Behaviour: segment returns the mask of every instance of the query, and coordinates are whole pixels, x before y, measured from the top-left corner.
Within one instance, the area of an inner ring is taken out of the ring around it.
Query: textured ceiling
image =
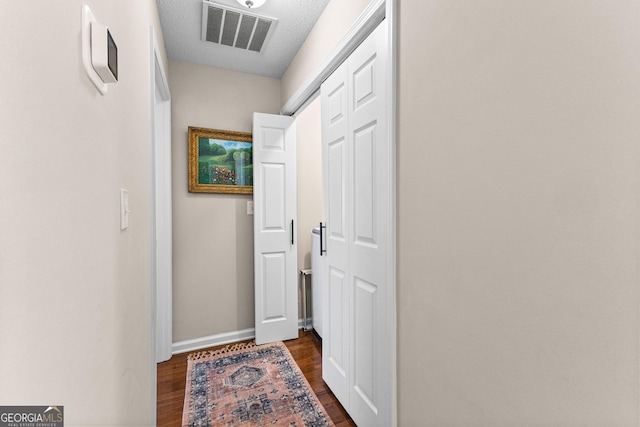
[[[170,59],[249,73],[276,78],[281,78],[327,4],[330,0],[268,0],[262,7],[250,9],[252,13],[278,19],[274,32],[267,41],[261,53],[246,51],[210,42],[202,41],[202,18],[203,4],[202,0],[157,0],[167,53]],[[245,10],[236,0],[214,0],[213,3]]]

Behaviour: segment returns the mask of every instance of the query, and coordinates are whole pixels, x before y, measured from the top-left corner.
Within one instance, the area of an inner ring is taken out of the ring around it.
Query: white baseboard
[[[172,343],[172,354],[178,354],[198,350],[205,348],[241,341],[251,339],[255,337],[255,329],[252,328],[242,330],[223,333]]]
[[[222,333],[193,339],[176,342],[172,344],[172,354],[179,354],[199,350],[210,347],[222,345],[246,340],[255,338],[255,327],[242,330]],[[304,325],[303,319],[299,319],[297,328],[302,329]],[[310,329],[311,326],[311,319],[307,319],[307,324]]]

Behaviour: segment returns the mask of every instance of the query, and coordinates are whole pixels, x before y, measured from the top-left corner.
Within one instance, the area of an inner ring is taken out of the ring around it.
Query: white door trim
[[[396,118],[397,104],[396,90],[397,38],[397,0],[385,0],[385,16],[388,34],[387,71],[386,75],[387,95],[387,136],[389,143],[389,152],[388,165],[390,184],[389,199],[390,213],[388,227],[390,246],[388,253],[388,267],[389,299],[387,308],[391,322],[389,333],[391,350],[390,354],[392,367],[391,372],[392,378],[390,378],[391,390],[390,394],[392,402],[390,408],[391,423],[392,427],[397,427],[397,369],[397,346],[396,281],[396,193],[396,146],[397,124]]]
[[[165,69],[154,29],[150,27],[150,94],[152,169],[151,184],[152,228],[151,232],[152,262],[152,345],[154,372],[156,363],[171,358],[172,342],[172,205],[171,182],[171,131],[170,127],[171,99]]]
[[[293,115],[319,90],[322,83],[355,49],[375,28],[384,19],[386,23],[388,35],[387,89],[388,87],[387,131],[390,147],[389,165],[390,177],[390,200],[391,212],[389,226],[391,246],[389,253],[389,273],[390,295],[388,308],[392,322],[390,329],[391,342],[388,344],[392,347],[391,357],[392,369],[391,414],[392,426],[397,426],[397,381],[396,358],[397,339],[396,332],[396,221],[396,131],[397,127],[396,114],[396,101],[397,25],[396,20],[397,0],[373,0],[352,26],[343,38],[329,54],[316,70],[310,75],[281,109],[281,113],[285,115]]]

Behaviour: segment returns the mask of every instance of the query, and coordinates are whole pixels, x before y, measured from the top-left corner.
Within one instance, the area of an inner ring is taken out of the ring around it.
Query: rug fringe
[[[187,361],[198,360],[223,354],[235,351],[248,349],[256,347],[255,340],[253,341],[236,343],[228,345],[223,348],[215,350],[207,350],[195,353],[188,354]]]

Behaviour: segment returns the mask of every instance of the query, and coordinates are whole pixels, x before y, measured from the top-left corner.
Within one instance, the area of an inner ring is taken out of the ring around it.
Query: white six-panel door
[[[350,88],[349,105],[349,151],[352,198],[351,219],[350,270],[352,293],[353,370],[351,384],[351,410],[353,419],[361,426],[380,426],[389,425],[388,394],[391,388],[389,382],[391,341],[388,329],[391,323],[387,311],[390,288],[388,281],[388,253],[391,249],[388,224],[391,213],[390,198],[389,160],[391,153],[386,126],[386,77],[387,32],[384,25],[380,25],[359,47],[351,56],[348,63]]]
[[[385,426],[391,423],[392,361],[392,318],[388,301],[392,296],[389,270],[391,245],[391,183],[389,166],[392,152],[387,133],[386,111],[388,107],[386,90],[387,32],[384,25],[380,25],[322,85],[322,119],[327,231],[327,258],[329,290],[329,306],[327,312],[328,338],[323,340],[323,377],[357,424],[363,426]]]
[[[258,113],[254,113],[253,123],[254,227],[255,323],[255,339],[257,344],[298,338],[298,306],[296,229],[297,219],[296,174],[296,136],[295,121],[293,117]]]
[[[323,331],[327,331],[323,338],[323,378],[346,409],[349,405],[350,346],[349,287],[348,279],[349,259],[347,201],[351,196],[347,182],[348,166],[348,117],[347,94],[347,67],[344,63],[322,84],[321,93],[323,170],[325,206],[327,258],[326,262],[327,274],[327,299],[328,305],[323,316]]]

